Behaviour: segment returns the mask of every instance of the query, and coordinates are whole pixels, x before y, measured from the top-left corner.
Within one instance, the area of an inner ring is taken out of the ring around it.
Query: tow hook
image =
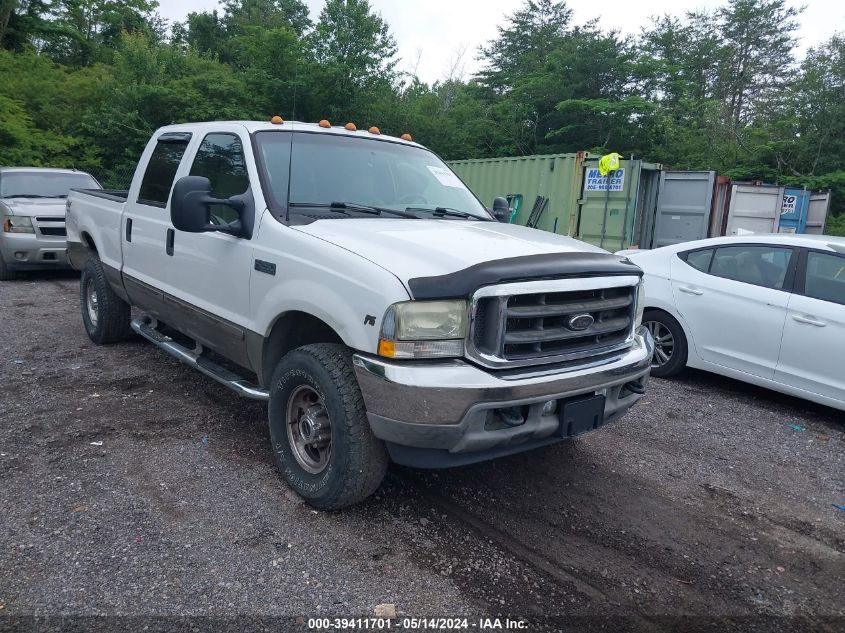
[[[623,388],[634,394],[638,394],[641,395],[645,394],[645,387],[640,380],[636,380],[625,384]]]

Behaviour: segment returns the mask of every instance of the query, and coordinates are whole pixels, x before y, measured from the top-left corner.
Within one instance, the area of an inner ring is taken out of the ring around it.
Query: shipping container
[[[639,244],[645,226],[650,226],[659,187],[660,165],[636,160],[621,160],[619,169],[604,177],[598,171],[598,155],[579,153],[452,161],[448,163],[485,205],[491,208],[494,197],[506,197],[512,210],[512,222],[561,234],[571,235],[609,250],[617,250]]]
[[[693,240],[703,239],[709,236],[716,174],[712,171],[662,171],[660,178],[660,185],[655,214],[644,216],[646,221],[653,217],[653,223],[646,222],[640,248],[655,248]]]
[[[730,178],[725,176],[717,176],[715,181],[712,206],[708,237],[717,237],[725,235],[729,213],[732,190],[732,182]]]
[[[581,164],[588,156],[585,152],[574,153],[450,161],[449,165],[487,207],[492,207],[494,198],[503,196],[508,200],[512,213],[511,222],[563,234],[569,234],[570,219],[577,194],[581,185]],[[541,199],[542,209],[536,209],[537,198]]]
[[[764,234],[777,232],[783,200],[784,187],[775,185],[734,183],[732,189],[725,235],[738,235],[750,233]]]
[[[811,234],[824,234],[827,216],[829,212],[831,197],[830,191],[814,192],[810,196],[808,208],[806,227],[806,233]]]
[[[637,159],[621,160],[619,169],[605,176],[601,175],[598,168],[598,157],[587,157],[583,162],[580,194],[575,207],[575,213],[570,222],[570,233],[579,239],[611,251],[640,246],[644,237],[650,230],[657,202],[660,176],[662,166],[654,163],[647,163]]]
[[[785,188],[781,205],[778,232],[783,233],[800,234],[805,233],[808,216],[808,210],[810,199],[810,192],[805,189],[789,188]]]
[[[744,232],[759,233],[798,233],[823,234],[830,201],[830,192],[812,192],[808,190],[768,184],[750,183],[734,183],[731,189],[728,213],[722,234],[727,235],[736,235]]]

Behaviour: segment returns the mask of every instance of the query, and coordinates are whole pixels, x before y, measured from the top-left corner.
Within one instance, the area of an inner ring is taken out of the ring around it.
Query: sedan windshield
[[[439,158],[428,150],[394,142],[343,135],[311,133],[294,133],[292,144],[289,135],[263,131],[256,136],[267,181],[280,207],[287,198],[288,170],[290,175],[289,202],[300,213],[316,212],[325,215],[325,209],[341,209],[354,212],[356,206],[379,210],[390,217],[443,217],[442,208],[457,211],[451,218],[466,216],[487,220],[492,218],[480,202]]]
[[[100,189],[101,187],[93,177],[86,173],[81,172],[77,173],[38,171],[10,171],[0,174],[0,198],[26,197],[31,198],[66,198],[71,188],[89,189],[93,188]]]

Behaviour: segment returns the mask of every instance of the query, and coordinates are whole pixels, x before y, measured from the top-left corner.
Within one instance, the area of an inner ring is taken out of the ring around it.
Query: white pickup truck
[[[413,467],[434,468],[467,464],[555,443],[619,418],[642,397],[650,369],[654,341],[642,327],[641,270],[626,259],[569,238],[498,221],[435,154],[411,140],[345,126],[283,122],[222,122],[173,125],[158,130],[147,145],[128,192],[73,190],[67,203],[68,254],[72,265],[81,271],[82,318],[87,333],[96,344],[119,341],[133,331],[244,396],[266,401],[274,460],[286,482],[313,506],[332,510],[361,500],[378,488],[390,460]],[[130,305],[145,315],[130,323]]]

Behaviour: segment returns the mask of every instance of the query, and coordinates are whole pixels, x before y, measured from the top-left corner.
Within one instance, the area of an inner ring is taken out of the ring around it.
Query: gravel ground
[[[601,630],[686,628],[842,630],[845,625],[845,513],[833,504],[845,505],[845,429],[841,412],[696,371],[672,381],[652,380],[646,398],[623,420],[571,442],[475,466],[432,473],[392,467],[386,482],[369,502],[339,513],[317,513],[304,504],[280,481],[269,454],[265,412],[260,404],[242,399],[137,338],[115,346],[93,346],[81,326],[75,275],[46,274],[0,285],[0,421],[0,628],[22,628],[31,622],[15,616],[167,616],[258,617],[367,616],[380,603],[393,603],[401,616],[482,616],[509,615],[524,618],[536,629],[576,628]]]

